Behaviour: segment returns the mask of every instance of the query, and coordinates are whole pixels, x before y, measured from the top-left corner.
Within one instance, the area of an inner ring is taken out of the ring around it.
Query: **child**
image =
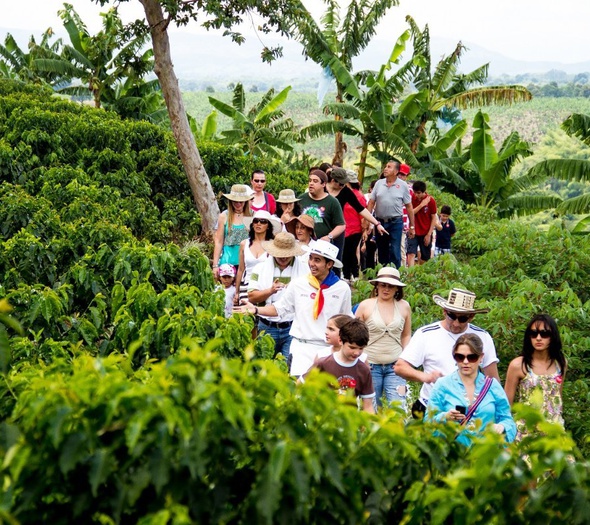
[[[442,205],[440,216],[436,224],[436,228],[437,232],[436,237],[435,252],[435,256],[451,253],[451,238],[456,234],[456,229],[454,221],[450,219],[451,211],[451,207],[447,205]]]
[[[234,282],[236,273],[235,267],[229,264],[222,264],[219,268],[219,277],[225,293],[225,306],[224,310],[226,319],[227,318],[231,317],[234,304],[233,303],[236,290]]]
[[[563,426],[562,407],[562,391],[567,365],[566,359],[563,353],[561,340],[555,320],[547,314],[538,314],[533,317],[526,328],[524,338],[522,354],[510,362],[507,373],[505,389],[510,405],[515,401],[530,405],[536,405],[541,410],[548,421],[559,424]],[[517,432],[516,441],[520,441],[527,435],[526,428],[523,421],[517,421]],[[535,396],[533,392],[540,392],[539,397]]]
[[[363,410],[370,413],[374,413],[373,400],[375,396],[371,374],[369,367],[359,359],[369,340],[369,331],[364,322],[358,319],[351,319],[339,329],[339,341],[341,345],[334,353],[318,362],[315,366],[320,370],[328,373],[337,378],[339,386],[339,392],[343,393],[350,388],[355,390],[355,395],[361,397]]]

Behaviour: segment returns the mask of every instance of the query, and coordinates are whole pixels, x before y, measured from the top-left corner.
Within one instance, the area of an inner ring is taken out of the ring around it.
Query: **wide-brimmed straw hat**
[[[379,283],[384,283],[400,287],[404,287],[407,285],[400,281],[400,275],[399,271],[395,268],[391,267],[384,267],[379,270],[376,278],[369,281],[372,284],[376,286],[378,282]]]
[[[226,194],[223,194],[228,200],[238,202],[244,202],[248,201],[252,199],[254,195],[249,188],[245,185],[236,184],[232,185],[230,193]]]
[[[244,217],[243,222],[246,228],[249,229],[254,219],[264,219],[268,221],[272,226],[273,234],[275,235],[282,231],[282,225],[279,219],[275,216],[271,215],[268,211],[264,210],[258,210],[250,217]]]
[[[298,222],[308,228],[312,230],[312,237],[316,238],[314,232],[315,225],[315,221],[310,215],[303,214],[289,220],[285,225],[286,230],[294,235],[295,235],[295,227]]]
[[[312,246],[308,247],[307,252],[310,254],[314,254],[319,255],[325,258],[334,262],[334,268],[342,268],[343,266],[342,262],[337,259],[338,253],[339,250],[337,246],[326,241],[322,240],[317,240]]]
[[[298,202],[300,199],[296,196],[294,191],[291,189],[285,189],[281,190],[277,199],[276,198],[276,202],[285,203],[291,203]]]
[[[287,232],[279,232],[273,240],[262,242],[262,247],[267,253],[273,257],[289,257],[302,255],[305,253],[303,249],[292,234]]]
[[[447,300],[438,295],[433,295],[433,301],[444,309],[453,312],[470,314],[485,313],[489,313],[489,308],[475,308],[475,303],[476,295],[470,291],[458,288],[454,288],[449,292],[449,296]]]

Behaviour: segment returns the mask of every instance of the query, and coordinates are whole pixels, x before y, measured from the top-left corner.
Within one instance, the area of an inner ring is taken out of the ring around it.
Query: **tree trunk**
[[[364,178],[366,167],[366,163],[368,152],[368,144],[367,140],[363,136],[363,140],[362,144],[359,164],[358,175],[358,179],[362,187],[362,185]]]
[[[332,165],[337,164],[344,167],[344,155],[347,149],[347,145],[343,140],[343,134],[340,132],[335,132],[335,151],[334,156],[332,160]],[[341,86],[337,84],[337,91],[336,100],[338,103],[342,103],[343,99],[341,92]],[[335,120],[343,120],[339,115],[335,115]]]
[[[199,152],[190,129],[177,78],[175,74],[171,58],[169,40],[167,32],[168,21],[164,19],[162,8],[158,0],[139,0],[144,8],[152,39],[155,65],[155,72],[159,80],[169,116],[178,151],[186,173],[196,207],[201,217],[203,233],[211,237],[220,211],[208,176],[206,172]]]

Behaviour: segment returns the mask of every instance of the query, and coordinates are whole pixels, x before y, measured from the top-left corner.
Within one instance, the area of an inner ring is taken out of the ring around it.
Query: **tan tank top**
[[[366,321],[370,336],[369,343],[365,350],[368,356],[367,362],[373,364],[387,364],[394,363],[399,357],[402,351],[401,341],[401,337],[405,322],[404,318],[399,311],[398,305],[398,301],[394,300],[394,317],[391,323],[386,325],[381,316],[378,306],[378,302],[376,299],[373,311],[370,316]]]

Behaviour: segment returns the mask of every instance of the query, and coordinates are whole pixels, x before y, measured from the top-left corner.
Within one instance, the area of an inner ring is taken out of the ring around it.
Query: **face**
[[[356,359],[358,359],[363,352],[364,348],[353,343],[342,343],[341,354],[345,361],[352,362]]]
[[[379,282],[377,285],[377,291],[378,297],[385,300],[393,298],[397,290],[397,286],[386,283]]]
[[[417,199],[417,200],[421,201],[422,200],[426,197],[426,193],[424,192],[418,191],[414,191],[414,194]]]
[[[294,207],[294,203],[283,203],[281,204],[284,214],[285,212],[290,213],[293,211]]]
[[[288,267],[293,259],[293,257],[274,257],[277,266],[282,270],[283,270]]]
[[[458,334],[462,333],[467,329],[469,322],[473,319],[474,315],[472,314],[468,315],[462,314],[458,314],[453,312],[445,311],[445,318],[443,321],[443,325],[445,329],[454,334]]]
[[[448,221],[450,217],[448,214],[442,214],[441,212],[440,217],[441,221],[444,222]]]
[[[458,346],[453,355],[460,373],[464,375],[471,375],[477,372],[479,366],[483,358],[483,354],[478,356],[467,344],[463,344]]]
[[[319,280],[323,280],[328,274],[333,265],[333,262],[328,260],[321,256],[312,253],[309,258],[309,262],[308,262],[311,274]]]
[[[333,346],[340,346],[341,342],[339,336],[339,328],[337,327],[332,319],[330,319],[327,324],[326,328],[325,337],[327,343]]]
[[[265,174],[261,173],[254,173],[251,180],[252,188],[255,192],[259,192],[263,191],[266,183],[266,178]]]
[[[391,162],[388,162],[384,169],[384,174],[387,176],[393,175],[397,173],[397,168],[394,162],[390,161]]]
[[[269,223],[267,219],[262,219],[254,218],[252,222],[252,228],[253,226],[255,232],[258,233],[262,233],[266,231],[269,227]]]
[[[529,331],[529,336],[530,336],[532,345],[535,351],[548,351],[551,341],[551,332],[549,328],[542,322],[538,322],[533,325]]]
[[[309,230],[306,226],[299,222],[297,222],[295,226],[295,235],[297,239],[301,242],[308,243],[311,238],[311,235]]]
[[[398,177],[405,181],[407,181],[408,175],[409,174],[405,174],[400,172],[398,173]]]
[[[232,206],[234,210],[234,212],[238,213],[242,213],[244,208],[245,203],[243,202],[231,201]]]
[[[220,277],[220,280],[224,288],[229,288],[233,283],[234,277],[227,275],[225,275]]]
[[[309,176],[308,188],[309,194],[313,196],[321,195],[324,191],[324,184],[320,178],[314,175]]]

